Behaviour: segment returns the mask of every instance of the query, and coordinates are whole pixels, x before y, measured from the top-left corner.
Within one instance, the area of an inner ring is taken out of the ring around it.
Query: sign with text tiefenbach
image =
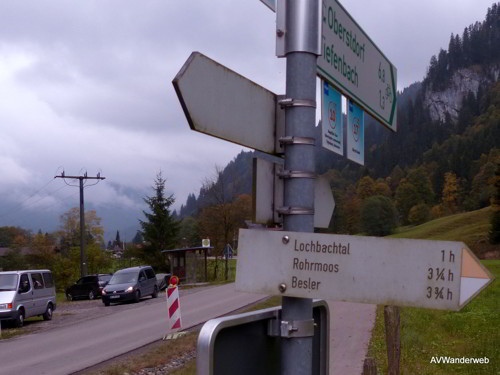
[[[340,4],[337,0],[323,0],[322,15],[322,55],[317,58],[317,74],[329,82],[345,95],[353,100],[380,122],[391,130],[396,131],[397,115],[396,106],[397,70],[361,28]]]
[[[448,310],[459,310],[492,281],[493,277],[462,242],[397,239],[325,234],[241,229],[239,233],[239,246],[235,288],[240,291],[307,298],[315,298],[376,304],[419,307]]]

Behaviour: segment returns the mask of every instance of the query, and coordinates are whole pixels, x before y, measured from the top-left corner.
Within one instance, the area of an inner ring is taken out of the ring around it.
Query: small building
[[[171,274],[179,277],[180,281],[188,283],[193,283],[197,282],[197,278],[200,266],[200,258],[203,258],[204,262],[201,268],[204,270],[204,281],[208,282],[207,257],[207,251],[214,248],[212,247],[192,247],[188,248],[183,248],[168,250],[162,250],[161,252],[167,255],[169,259],[171,267]]]

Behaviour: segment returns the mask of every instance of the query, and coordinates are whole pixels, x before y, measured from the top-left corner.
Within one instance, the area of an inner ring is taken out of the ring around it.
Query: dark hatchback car
[[[73,300],[79,298],[87,298],[91,300],[96,298],[101,295],[102,290],[107,284],[110,280],[113,274],[98,274],[96,275],[90,275],[80,278],[75,284],[71,286],[66,289],[66,296],[68,300]]]
[[[114,273],[110,281],[102,291],[102,300],[105,306],[109,306],[111,303],[129,301],[138,302],[142,297],[150,295],[155,299],[158,295],[158,287],[155,273],[151,266],[140,266],[138,267],[133,267],[120,270]]]

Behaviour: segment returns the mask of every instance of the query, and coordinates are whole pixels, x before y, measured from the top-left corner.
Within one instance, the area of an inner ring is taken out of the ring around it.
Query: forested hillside
[[[381,219],[367,217],[384,209],[388,212],[397,212],[396,218],[399,224],[418,224],[433,218],[489,206],[496,191],[495,183],[500,161],[500,84],[498,80],[500,71],[500,5],[494,4],[487,12],[485,20],[466,27],[462,35],[451,35],[448,50],[442,50],[431,58],[427,73],[422,82],[413,84],[398,94],[398,118],[397,133],[392,133],[365,114],[365,167],[360,166],[317,146],[316,159],[317,170],[329,178],[336,202],[336,208],[330,231],[345,233],[371,232],[370,221]],[[249,194],[251,190],[251,164],[252,152],[242,152],[219,174],[231,195]],[[207,202],[208,191],[204,186],[197,199],[193,194],[181,209],[180,216],[195,215]],[[320,126],[317,130],[317,144],[321,143]]]

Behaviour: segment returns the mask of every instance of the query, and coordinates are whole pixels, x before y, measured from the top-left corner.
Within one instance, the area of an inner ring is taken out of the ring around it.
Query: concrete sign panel
[[[322,15],[322,55],[317,58],[317,74],[332,84],[346,96],[354,100],[379,121],[391,130],[396,131],[397,114],[396,107],[397,70],[391,63],[337,0],[323,0]]]
[[[236,287],[238,291],[309,298],[317,298],[365,303],[419,307],[448,310],[459,310],[492,281],[493,277],[466,246],[462,242],[395,239],[311,233],[262,231],[241,229],[239,233],[239,249],[237,267]]]
[[[347,121],[348,119],[347,134],[347,158],[361,165],[364,165],[364,111],[352,101],[348,99]]]
[[[285,134],[280,134],[280,129],[284,129],[284,125],[277,127],[277,118],[284,122],[284,116],[278,112],[283,111],[277,103],[277,95],[205,56],[198,52],[193,52],[174,79],[173,84],[191,129],[270,154],[283,153],[276,139]]]
[[[338,91],[333,88],[328,82],[322,80],[322,98],[321,102],[322,106],[321,112],[322,114],[321,118],[322,126],[322,146],[331,151],[340,155],[343,155],[343,126],[342,103],[342,97]]]

